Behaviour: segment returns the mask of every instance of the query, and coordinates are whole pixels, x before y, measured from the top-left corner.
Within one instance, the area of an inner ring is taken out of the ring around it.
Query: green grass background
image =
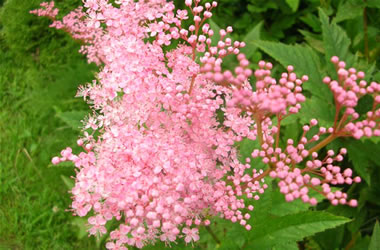
[[[78,237],[80,230],[70,212],[66,211],[71,202],[70,196],[61,176],[69,177],[74,174],[72,167],[53,166],[50,161],[52,156],[57,155],[63,147],[72,145],[79,133],[56,117],[61,112],[87,109],[86,104],[79,98],[74,98],[78,86],[91,80],[96,69],[95,65],[88,65],[84,57],[78,53],[79,46],[67,35],[48,27],[49,21],[29,14],[28,11],[36,7],[40,1],[24,0],[13,1],[1,2],[0,23],[1,30],[0,37],[0,249],[96,249],[97,245],[94,238]],[[63,8],[73,8],[78,1],[66,1]]]

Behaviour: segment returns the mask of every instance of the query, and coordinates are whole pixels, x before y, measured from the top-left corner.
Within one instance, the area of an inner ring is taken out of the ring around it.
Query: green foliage
[[[347,36],[345,32],[342,28],[335,24],[330,24],[327,16],[321,8],[319,13],[322,29],[323,43],[325,50],[325,56],[326,62],[329,62],[332,56],[338,56],[342,60],[343,60],[349,65],[353,65],[353,56],[349,52],[350,40]],[[334,67],[330,62],[329,67],[329,75],[336,76],[335,69]]]
[[[0,0],[0,103],[3,107],[0,111],[0,232],[0,249],[102,249],[107,236],[97,240],[87,237],[86,218],[78,218],[65,211],[71,203],[69,191],[73,184],[71,177],[76,174],[72,165],[53,167],[49,160],[62,149],[62,145],[73,145],[76,139],[87,109],[82,99],[73,99],[78,85],[92,80],[97,67],[87,64],[85,57],[77,53],[79,46],[65,33],[48,27],[50,21],[28,14],[43,0]],[[329,62],[332,55],[337,55],[349,64],[367,72],[367,79],[380,81],[379,62],[380,49],[379,42],[379,0],[340,0],[328,1],[306,0],[277,0],[273,1],[255,0],[220,0],[211,24],[215,31],[230,25],[236,30],[231,36],[248,44],[242,51],[254,62],[273,59],[282,65],[275,70],[280,72],[289,64],[293,65],[298,75],[308,74],[310,79],[304,86],[308,99],[297,116],[289,117],[281,123],[282,137],[280,141],[285,142],[287,138],[299,139],[301,126],[314,117],[320,118],[320,125],[328,126],[334,119],[333,99],[328,89],[322,82],[323,76],[333,74],[334,70]],[[316,209],[299,201],[287,203],[276,187],[276,183],[268,183],[269,187],[258,201],[250,201],[255,207],[250,222],[254,228],[248,232],[240,225],[214,218],[210,229],[201,228],[201,240],[192,247],[182,241],[172,245],[176,249],[355,249],[379,249],[379,225],[375,222],[380,212],[380,166],[378,159],[380,148],[377,140],[364,140],[340,139],[331,144],[330,148],[348,147],[348,157],[342,163],[342,168],[351,167],[364,179],[363,183],[352,186],[348,191],[350,196],[359,198],[359,208],[332,207],[319,196],[321,203]],[[257,141],[245,140],[237,144],[243,162],[257,146]],[[63,15],[81,4],[81,0],[61,0],[56,2]],[[371,99],[360,102],[360,112],[365,113],[371,105]],[[266,167],[259,159],[251,159],[251,167],[258,169]],[[158,243],[144,249],[166,249],[165,244]],[[233,67],[235,61],[228,59],[224,67]],[[176,5],[184,7],[183,0],[176,0]],[[364,29],[364,9],[366,13],[367,25]],[[219,243],[212,237],[209,229],[217,236]],[[368,56],[364,50],[368,45]],[[340,187],[347,191],[347,186]]]
[[[86,116],[88,112],[79,110],[77,110],[75,111],[60,112],[55,115],[73,129],[76,130],[81,130],[82,124],[81,120]]]
[[[373,230],[373,235],[372,235],[369,247],[369,250],[373,250],[380,249],[380,228],[379,223],[377,220]]]
[[[365,142],[359,141],[352,141],[349,143],[347,143],[347,147],[350,159],[352,161],[354,168],[365,181],[369,184],[371,184],[371,177],[370,179],[371,173],[375,170],[375,165],[378,160],[378,155],[380,155],[380,149],[378,145],[368,140],[363,141]]]
[[[320,65],[320,61],[316,53],[310,48],[299,45],[288,45],[280,43],[274,42],[261,41],[257,43],[258,47],[277,61],[284,67],[289,65],[293,65],[296,73],[300,76],[308,74],[310,80],[302,87],[315,95],[324,98],[329,91],[327,86],[322,83],[322,79]]]
[[[310,211],[287,215],[280,217],[268,218],[257,224],[255,228],[251,233],[252,237],[247,246],[256,249],[269,249],[275,245],[302,240],[303,238],[324,230],[341,225],[349,221],[347,218],[337,216],[324,212],[312,212]]]

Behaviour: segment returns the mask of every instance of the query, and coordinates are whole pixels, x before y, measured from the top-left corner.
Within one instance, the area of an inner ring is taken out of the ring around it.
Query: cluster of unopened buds
[[[231,27],[219,31],[220,40],[212,45],[214,32],[206,22],[212,15],[211,10],[217,6],[216,2],[200,5],[200,0],[184,2],[193,16],[194,23],[187,28],[183,27],[183,21],[188,19],[188,10],[179,10],[175,13],[173,3],[163,0],[141,1],[119,0],[111,4],[108,0],[84,0],[84,5],[70,13],[60,21],[55,19],[58,12],[52,3],[43,3],[41,10],[31,11],[35,14],[48,17],[53,20],[53,26],[63,30],[82,42],[81,52],[87,54],[89,61],[102,65],[96,81],[81,88],[79,95],[88,100],[95,113],[84,122],[84,136],[76,143],[85,150],[77,155],[69,147],[62,151],[61,156],[52,158],[53,164],[71,160],[77,168],[76,183],[71,192],[73,197],[72,210],[75,215],[84,216],[94,214],[89,218],[90,234],[106,233],[106,223],[113,219],[120,221],[120,227],[110,233],[110,241],[106,245],[108,249],[125,249],[127,245],[141,247],[158,239],[168,243],[183,237],[186,243],[199,240],[198,227],[210,225],[210,218],[216,215],[240,224],[249,230],[250,211],[254,209],[242,197],[258,200],[268,186],[264,181],[266,176],[277,179],[280,191],[288,202],[298,199],[316,206],[318,193],[328,199],[333,205],[344,204],[356,207],[357,201],[331,186],[359,182],[361,178],[352,176],[352,170],[334,165],[342,160],[346,150],[342,148],[338,154],[330,150],[323,160],[319,160],[317,151],[340,136],[361,137],[379,135],[379,83],[368,84],[363,79],[365,74],[354,69],[345,70],[345,64],[335,57],[331,60],[337,66],[338,80],[324,79],[334,94],[336,113],[334,124],[330,128],[320,127],[316,135],[309,135],[310,128],[318,125],[316,118],[303,127],[303,135],[297,143],[289,139],[285,148],[280,148],[281,121],[291,115],[298,113],[305,98],[302,92],[302,83],[309,81],[307,76],[297,77],[291,65],[278,81],[271,76],[272,64],[261,61],[257,70],[253,72],[246,57],[239,50],[246,45],[241,42],[233,42],[226,34],[233,32]],[[259,141],[260,147],[252,152],[252,158],[259,157],[268,165],[266,171],[252,168],[249,157],[244,164],[239,161],[239,153],[233,144],[245,138]],[[373,95],[375,101],[365,120],[360,120],[354,109],[360,97],[367,94]],[[236,55],[239,65],[232,71],[222,69],[223,58],[228,55]],[[174,40],[183,40],[176,48],[166,52],[164,48]],[[217,109],[224,114],[223,125],[216,117]],[[256,77],[254,91],[249,77]],[[278,124],[272,123],[274,116]]]

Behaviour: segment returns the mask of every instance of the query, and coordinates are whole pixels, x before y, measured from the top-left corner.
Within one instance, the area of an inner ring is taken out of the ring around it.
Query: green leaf
[[[348,150],[349,158],[358,174],[369,184],[371,183],[371,169],[378,161],[378,155],[380,155],[380,150],[378,145],[369,140],[362,141],[354,140],[349,143],[345,144]]]
[[[288,139],[292,139],[296,142],[299,138],[300,134],[302,130],[299,121],[299,119],[296,119],[296,121],[283,127],[281,122],[281,134],[283,134],[282,138],[283,140],[284,145],[286,145]]]
[[[64,183],[66,187],[70,190],[74,187],[75,183],[76,182],[72,179],[63,175],[60,176]]]
[[[284,194],[280,193],[279,188],[274,188],[272,192],[271,191],[272,197],[272,208],[270,212],[270,214],[277,216],[283,216],[291,214],[293,214],[306,211],[312,206],[308,203],[306,203],[302,202],[299,198],[291,202],[286,202]],[[325,199],[325,197],[319,193],[313,190],[309,190],[309,196],[311,197],[315,197],[317,200],[319,202]]]
[[[320,37],[319,35],[316,35],[312,33],[305,30],[299,30],[299,31],[304,37],[307,43],[314,49],[319,52],[323,54],[325,53],[325,50],[323,46],[323,42]]]
[[[299,6],[300,0],[285,0],[285,1],[289,6],[292,10],[294,12],[296,12]]]
[[[369,250],[376,250],[380,249],[380,230],[379,223],[377,220],[376,223],[374,227],[373,232],[370,243],[369,248]]]
[[[272,249],[273,250],[299,250],[297,242],[293,241],[289,242],[286,242],[275,245]]]
[[[76,130],[80,131],[82,126],[82,124],[81,120],[86,116],[88,112],[78,110],[80,111],[75,111],[61,112],[56,114],[56,116],[64,122],[73,129]]]
[[[282,216],[301,212],[309,210],[310,204],[303,203],[300,199],[298,199],[292,202],[286,202],[285,198],[283,194],[279,192],[278,188],[276,188],[272,193],[272,207],[271,214],[278,216]]]
[[[355,19],[355,18],[363,15],[363,10],[365,6],[365,2],[363,1],[357,2],[359,1],[354,1],[350,0],[352,1],[346,1],[346,2],[339,5],[337,13],[335,18],[333,19],[333,23],[338,23],[347,20]]]
[[[300,118],[301,124],[309,123],[312,118],[317,118],[320,126],[329,127],[333,124],[335,113],[335,106],[332,100],[332,94],[328,93],[325,98],[321,98],[313,96],[307,99],[304,104],[303,102],[300,112],[296,115]]]
[[[334,23],[330,24],[328,17],[322,9],[319,9],[319,15],[322,26],[322,34],[325,51],[326,62],[328,62],[328,67],[330,75],[336,75],[334,66],[330,61],[331,57],[336,56],[345,61],[348,65],[352,65],[354,59],[353,55],[349,51],[349,47],[351,42],[346,33],[341,27]]]
[[[313,237],[316,241],[322,248],[323,249],[339,249],[339,247],[343,240],[345,228],[344,226],[339,226],[339,227],[331,229],[329,229],[323,232],[318,233]]]
[[[349,250],[358,250],[369,249],[370,240],[371,240],[369,236],[367,235],[364,236],[360,235],[356,238],[355,245]]]
[[[313,13],[307,12],[305,16],[300,17],[299,19],[313,29],[314,32],[321,32],[321,29],[319,20],[317,16],[312,14]]]
[[[300,213],[288,215],[281,217],[268,219],[259,223],[255,224],[250,234],[251,238],[247,245],[247,249],[267,249],[276,245],[292,241],[297,241],[301,240],[318,232],[321,232],[327,229],[336,227],[350,221],[350,220],[344,217],[337,216],[324,212],[313,212],[309,211]]]
[[[222,29],[211,19],[209,19],[210,28],[214,31],[214,35],[212,37],[212,41],[211,45],[214,46],[216,46],[220,39],[220,36],[219,31]],[[231,38],[231,36],[229,35],[227,35],[226,38]]]
[[[237,144],[239,148],[240,161],[245,163],[246,162],[246,158],[250,158],[251,160],[251,166],[256,169],[261,169],[265,167],[265,165],[262,161],[260,157],[256,158],[252,158],[251,155],[254,149],[258,149],[260,148],[258,140],[253,140],[255,141],[245,138],[243,140],[237,143]]]
[[[270,215],[272,208],[273,204],[272,199],[272,193],[277,187],[274,186],[275,184],[276,183],[269,178],[269,179],[265,181],[268,186],[268,187],[265,192],[261,195],[259,200],[255,200],[249,199],[249,204],[252,204],[254,207],[254,209],[251,215],[252,215],[250,222],[253,226],[259,223],[261,224],[273,217],[274,216]],[[249,235],[251,235],[251,232],[249,232]]]
[[[380,1],[378,0],[367,0],[367,6],[371,8],[380,8]]]
[[[254,54],[257,49],[257,47],[254,42],[260,40],[260,33],[263,23],[263,21],[261,21],[252,28],[244,38],[243,40],[246,44],[246,46],[245,47],[240,49],[241,52],[245,54],[247,58],[249,58]]]
[[[320,62],[318,55],[314,51],[308,47],[304,47],[299,45],[287,45],[280,43],[265,41],[260,41],[256,43],[259,48],[279,62],[282,66],[286,67],[289,65],[293,65],[296,73],[300,77],[303,75],[309,75],[309,81],[304,84],[303,88],[307,90],[314,95],[324,98],[330,92],[327,86],[322,82],[322,78]]]

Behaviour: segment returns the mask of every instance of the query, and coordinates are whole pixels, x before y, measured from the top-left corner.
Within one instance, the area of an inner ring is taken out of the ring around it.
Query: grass
[[[48,28],[46,21],[33,16],[18,16],[16,10],[25,12],[38,1],[7,1],[1,10],[0,57],[0,214],[0,249],[98,249],[99,245],[94,238],[87,238],[76,224],[76,220],[67,210],[71,202],[70,195],[61,176],[69,177],[75,173],[73,167],[53,167],[49,160],[65,147],[72,145],[76,140],[78,132],[60,120],[58,114],[67,111],[88,109],[83,100],[74,98],[78,86],[92,80],[95,67],[86,63],[85,57],[78,54],[79,46],[63,33]],[[28,32],[30,21],[34,23],[34,30]],[[18,19],[16,23],[11,23]]]

